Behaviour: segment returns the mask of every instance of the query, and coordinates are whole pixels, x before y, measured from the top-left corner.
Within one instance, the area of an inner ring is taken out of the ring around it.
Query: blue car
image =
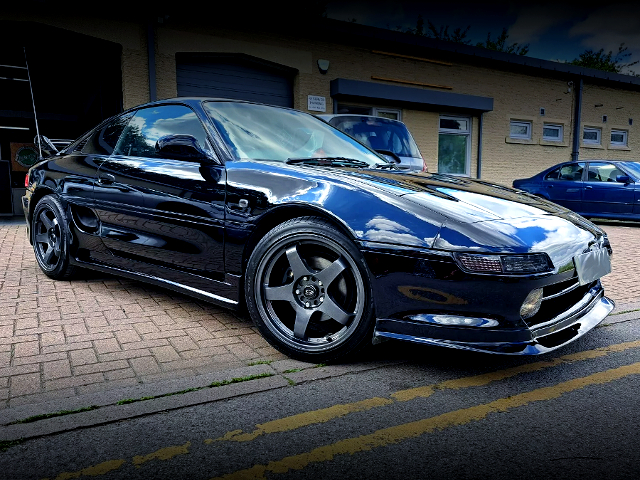
[[[513,187],[547,199],[587,217],[614,219],[640,220],[640,163],[627,161],[593,160],[575,162],[568,162],[556,165],[530,178],[514,180]]]

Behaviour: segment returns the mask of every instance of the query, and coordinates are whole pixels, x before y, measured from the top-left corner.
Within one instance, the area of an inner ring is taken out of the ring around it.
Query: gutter
[[[154,19],[152,18],[147,21],[147,36],[148,58],[149,96],[149,101],[157,101],[156,75],[155,41],[155,26]]]
[[[574,113],[573,143],[573,147],[572,151],[571,156],[572,161],[578,161],[579,157],[581,124],[581,110],[582,106],[583,84],[583,78],[581,77],[579,78],[576,94],[576,101]]]

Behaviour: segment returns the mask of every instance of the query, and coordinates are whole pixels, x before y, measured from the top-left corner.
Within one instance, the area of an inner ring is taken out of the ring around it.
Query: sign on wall
[[[11,143],[10,146],[11,150],[12,168],[13,172],[19,171],[23,171],[25,172],[38,161],[39,156],[37,147],[32,143]]]
[[[307,109],[310,111],[326,112],[326,97],[320,96],[308,95],[308,105]]]

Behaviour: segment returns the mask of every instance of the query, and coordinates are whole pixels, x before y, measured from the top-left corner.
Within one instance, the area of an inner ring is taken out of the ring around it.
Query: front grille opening
[[[543,337],[539,337],[537,340],[539,344],[547,348],[552,348],[565,343],[571,340],[577,336],[580,328],[580,324],[576,324],[569,327],[558,332],[547,335]]]

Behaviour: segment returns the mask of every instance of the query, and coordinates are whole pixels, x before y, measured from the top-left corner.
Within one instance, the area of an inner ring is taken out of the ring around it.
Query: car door
[[[619,175],[625,175],[625,173],[616,167],[613,163],[601,161],[588,163],[587,179],[585,177],[583,199],[583,213],[593,215],[604,214],[621,215],[633,213],[634,203],[634,183],[617,182],[616,179]]]
[[[123,133],[113,154],[100,168],[98,174],[99,180],[107,176],[116,190],[110,203],[101,202],[102,233],[105,244],[123,265],[133,266],[144,273],[154,275],[207,292],[219,291],[225,281],[223,247],[225,184],[225,170],[221,162],[215,162],[206,132],[197,114],[187,105],[171,104],[150,107],[138,110]],[[157,140],[170,135],[192,135],[204,151],[208,151],[210,158],[195,160],[167,156],[156,149]]]
[[[543,180],[544,192],[548,198],[552,201],[577,212],[582,212],[583,173],[585,168],[585,162],[572,163],[564,164],[553,170],[546,175]]]
[[[57,159],[52,174],[53,178],[59,175],[64,180],[62,193],[66,200],[79,207],[92,208],[94,203],[94,190],[97,178],[98,169],[101,164],[112,152],[118,139],[130,117],[125,114],[106,121],[82,137],[67,149],[66,153]],[[84,229],[91,231],[92,225],[83,225]]]

